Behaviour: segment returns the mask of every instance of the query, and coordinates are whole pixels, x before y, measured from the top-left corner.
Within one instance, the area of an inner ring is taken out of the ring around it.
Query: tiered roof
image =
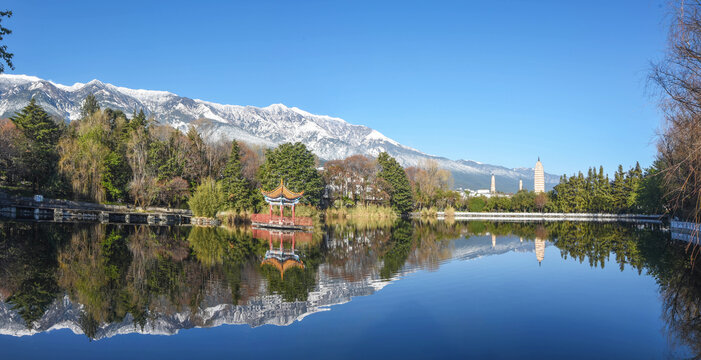
[[[268,202],[295,202],[299,200],[303,195],[304,191],[298,193],[290,190],[284,185],[283,179],[281,179],[279,186],[273,190],[267,192],[261,189],[261,192],[264,196]]]

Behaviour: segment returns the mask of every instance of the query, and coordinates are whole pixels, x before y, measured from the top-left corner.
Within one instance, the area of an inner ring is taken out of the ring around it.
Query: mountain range
[[[376,156],[384,150],[395,158],[405,167],[419,165],[427,159],[433,159],[443,168],[452,172],[456,187],[475,189],[489,188],[492,173],[495,177],[497,191],[514,192],[518,189],[519,179],[523,180],[524,188],[533,189],[534,168],[507,168],[502,166],[485,164],[470,160],[455,160],[427,154],[402,144],[367,126],[351,124],[342,119],[324,115],[315,115],[295,107],[288,107],[282,104],[275,104],[265,107],[227,105],[183,97],[164,91],[131,89],[93,80],[87,83],[76,83],[69,86],[27,75],[0,74],[0,118],[8,118],[25,106],[32,97],[50,114],[68,121],[79,119],[82,101],[88,95],[93,93],[101,107],[120,110],[129,115],[140,109],[160,122],[186,132],[190,126],[195,126],[204,138],[211,142],[234,139],[254,144],[270,147],[287,142],[302,142],[323,161],[339,159],[356,154]],[[546,189],[550,189],[559,182],[559,176],[545,173]]]

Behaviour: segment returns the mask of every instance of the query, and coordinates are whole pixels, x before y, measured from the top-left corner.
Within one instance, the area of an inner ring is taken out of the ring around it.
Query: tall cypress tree
[[[386,181],[389,187],[387,191],[390,197],[390,205],[395,211],[401,214],[408,214],[413,208],[413,200],[411,186],[404,170],[398,162],[386,152],[381,152],[378,157],[378,162],[382,170],[378,173],[378,177]]]
[[[57,124],[51,118],[32,98],[27,106],[13,116],[11,120],[23,134],[26,140],[22,158],[23,167],[26,171],[26,176],[27,180],[31,181],[35,190],[39,189],[40,185],[44,185],[56,171],[58,156],[56,149],[57,144],[61,134],[61,130]]]
[[[221,181],[222,189],[225,194],[227,207],[237,210],[242,210],[249,209],[253,206],[252,197],[252,193],[250,185],[243,175],[242,171],[242,167],[240,159],[240,149],[237,141],[233,141],[230,155],[223,171],[223,177]]]

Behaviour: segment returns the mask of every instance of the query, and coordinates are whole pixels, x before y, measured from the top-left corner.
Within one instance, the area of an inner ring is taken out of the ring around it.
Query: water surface
[[[701,285],[693,251],[654,226],[588,223],[522,223],[456,222],[415,223],[400,221],[387,227],[332,225],[307,234],[274,234],[243,228],[237,229],[0,222],[0,344],[5,358],[141,358],[157,356],[175,358],[281,356],[297,358],[420,358],[424,357],[557,358],[689,358],[701,353],[699,312]]]

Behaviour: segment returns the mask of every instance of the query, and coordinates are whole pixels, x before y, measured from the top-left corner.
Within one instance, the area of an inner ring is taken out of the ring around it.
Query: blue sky
[[[404,144],[431,154],[474,160],[511,167],[532,166],[539,155],[548,173],[563,174],[602,165],[611,173],[618,164],[649,166],[655,155],[655,134],[662,120],[647,82],[650,63],[663,57],[669,15],[664,0],[610,1],[308,1],[255,1],[226,4],[222,2],[134,1],[105,2],[5,0],[0,7],[15,11],[13,18],[2,23],[14,31],[5,41],[15,56],[15,73],[33,75],[66,84],[97,79],[120,86],[170,91],[180,95],[228,104],[264,106],[278,102],[314,113],[340,117],[352,123],[367,125]]]

